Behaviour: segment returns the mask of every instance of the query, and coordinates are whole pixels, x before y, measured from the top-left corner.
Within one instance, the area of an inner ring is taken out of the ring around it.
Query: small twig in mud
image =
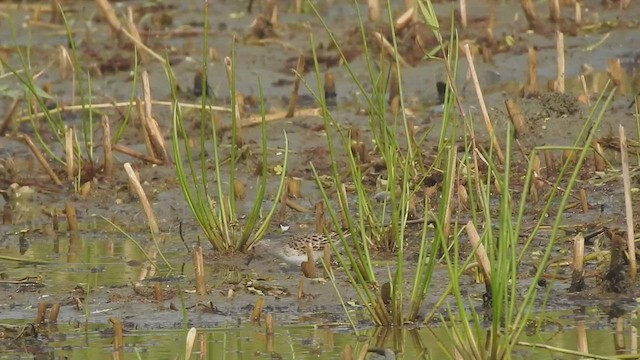
[[[55,184],[61,186],[62,183],[56,174],[50,166],[42,153],[35,145],[32,140],[28,135],[24,134],[18,135],[18,139],[22,140],[25,144],[36,157],[36,158],[43,168],[44,168],[48,175]]]
[[[297,103],[300,81],[301,77],[303,76],[305,64],[305,59],[304,55],[300,54],[298,58],[297,64],[296,68],[294,72],[294,81],[290,99],[287,112],[284,118],[290,118],[294,116]]]
[[[159,159],[155,158],[155,157],[143,154],[127,147],[119,144],[115,144],[112,146],[112,150],[121,153],[141,160],[152,164],[161,165],[164,163]]]
[[[201,109],[202,105],[201,104],[185,103],[175,103],[168,101],[151,100],[151,104],[159,106],[164,106],[171,107],[176,105],[182,108]],[[109,108],[107,109],[122,107],[127,107],[131,106],[131,102],[118,102],[116,103],[109,103],[91,104],[90,109],[100,109]],[[87,105],[74,105],[70,106],[65,106],[64,108],[58,107],[47,112],[51,115],[63,112],[80,110],[83,111],[87,110]],[[46,116],[46,112],[38,112],[23,116],[14,120],[17,122],[21,122],[35,120],[42,118]],[[207,110],[230,112],[230,108],[215,106],[207,106]]]
[[[377,41],[383,52],[383,53],[387,54],[394,60],[398,62],[401,66],[406,67],[411,67],[404,59],[395,49],[381,33],[377,32],[373,32],[374,37]]]
[[[145,213],[147,217],[149,224],[150,230],[154,235],[160,233],[159,228],[154,214],[145,192],[141,185],[139,180],[130,163],[125,163],[124,166],[126,172],[134,191],[142,205]]]
[[[408,7],[405,12],[398,17],[394,23],[394,29],[396,33],[400,32],[414,21],[414,14],[415,12],[413,6]]]

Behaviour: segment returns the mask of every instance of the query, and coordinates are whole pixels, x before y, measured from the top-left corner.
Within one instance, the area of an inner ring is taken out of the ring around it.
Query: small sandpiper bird
[[[264,238],[254,245],[254,253],[259,255],[270,254],[278,258],[288,264],[298,267],[304,262],[308,261],[306,250],[307,244],[311,244],[315,261],[319,262],[323,255],[325,245],[330,246],[330,242],[336,243],[339,239],[338,233],[332,232],[328,236],[324,234],[316,233],[294,236],[287,240]],[[345,232],[343,236],[348,237],[351,233]]]

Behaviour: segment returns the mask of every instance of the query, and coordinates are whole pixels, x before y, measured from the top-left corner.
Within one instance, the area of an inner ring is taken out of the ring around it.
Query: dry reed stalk
[[[156,303],[160,303],[163,301],[164,297],[164,293],[160,283],[155,283],[153,289],[154,299]]]
[[[619,124],[620,150],[621,154],[622,174],[624,189],[625,207],[627,231],[627,246],[629,265],[629,275],[632,282],[635,282],[637,271],[637,267],[635,251],[634,231],[633,208],[633,204],[631,194],[631,183],[629,165],[629,161],[627,143],[625,131],[623,126]]]
[[[302,0],[294,0],[294,13],[296,14],[300,14],[302,10]]]
[[[122,322],[118,319],[110,316],[109,320],[110,322],[113,326],[113,350],[118,351],[122,350],[123,346],[123,326]]]
[[[288,182],[287,191],[288,189],[288,196],[298,199],[302,197],[301,192],[301,178],[293,177],[289,177],[285,180]]]
[[[551,178],[557,173],[555,161],[552,150],[548,149],[547,148],[544,152],[545,165],[547,178]]]
[[[298,300],[303,299],[304,295],[304,277],[300,279],[298,283],[297,294],[297,298]]]
[[[398,108],[399,106],[399,101],[400,87],[399,89],[400,84],[399,75],[395,66],[392,66],[390,70],[390,76],[388,88],[388,103],[391,104],[393,103],[394,99],[398,98]],[[392,111],[393,113],[393,106]],[[397,114],[397,108],[396,111]]]
[[[146,121],[145,122],[146,117],[145,115],[144,104],[141,98],[136,96],[135,99],[135,108],[138,120],[139,120],[140,133],[147,152],[148,156],[155,158],[153,147],[151,143],[147,129],[145,125]]]
[[[411,67],[403,58],[400,54],[396,52],[394,48],[382,34],[378,32],[373,32],[374,37],[378,43],[384,53],[388,54],[392,59],[398,62],[401,66],[406,67]]]
[[[325,72],[324,81],[324,90],[325,100],[327,103],[327,105],[335,105],[337,96],[334,77],[332,72],[328,70]]]
[[[74,178],[74,162],[73,139],[73,128],[65,126],[65,166],[66,170],[67,180],[72,181]]]
[[[579,194],[582,211],[583,213],[587,213],[589,210],[589,205],[587,199],[586,192],[584,189],[580,189]]]
[[[346,344],[342,352],[342,360],[353,360],[353,349],[351,345],[350,344]]]
[[[585,320],[575,320],[575,326],[576,340],[577,344],[576,346],[578,351],[584,354],[588,354],[589,352],[587,333],[585,324]]]
[[[625,89],[623,85],[623,79],[624,75],[619,58],[613,58],[608,60],[608,72],[611,79],[613,83],[617,88],[617,92],[623,95],[627,95]]]
[[[331,262],[331,249],[329,245],[325,245],[323,248],[323,255],[322,259],[323,265],[323,270],[324,278],[329,278],[330,276]]]
[[[525,134],[525,119],[515,101],[509,98],[505,102],[506,107],[511,121],[514,126],[515,131],[515,135],[518,139]]]
[[[164,163],[160,159],[141,153],[122,145],[118,144],[114,144],[112,147],[112,150],[121,153],[141,160],[145,162],[158,165],[162,165]]]
[[[4,116],[2,120],[0,120],[0,136],[4,136],[8,130],[12,122],[13,116],[14,115],[20,101],[21,100],[17,98],[15,99],[14,99],[7,112]]]
[[[400,107],[401,107],[400,102],[400,97],[401,96],[397,95],[393,97],[390,102],[390,110],[393,117],[396,118],[399,114],[401,110]]]
[[[224,60],[224,64],[226,72],[228,83],[229,89],[233,88],[232,87],[232,75],[234,70],[232,61],[230,57],[225,57]],[[232,110],[235,111],[235,115],[238,120],[241,118],[241,113],[238,102],[236,101],[235,105],[235,109]],[[230,94],[230,96],[233,96],[237,94],[235,94]],[[240,128],[239,126],[238,129]]]
[[[414,11],[415,13],[413,6],[408,6],[410,7],[406,8],[405,12],[398,17],[394,23],[394,29],[396,33],[400,32],[413,22],[414,16]]]
[[[113,159],[111,141],[110,125],[108,116],[105,114],[102,118],[102,123],[103,135],[102,139],[104,155],[104,173],[106,177],[111,177],[113,169]]]
[[[575,1],[575,21],[576,25],[580,25],[582,22],[582,10],[580,2]]]
[[[369,21],[376,22],[378,22],[380,18],[380,9],[379,0],[368,0],[368,17]]]
[[[274,335],[274,331],[273,316],[270,314],[266,314],[265,317],[265,334],[268,336],[272,336]]]
[[[448,197],[441,199],[445,201],[445,207],[444,212],[445,216],[443,226],[443,237],[444,241],[448,243],[448,241],[451,229],[451,221],[453,209],[453,191],[448,191]],[[449,151],[449,156],[448,162],[455,167],[455,158],[457,155],[457,145],[454,145]],[[454,189],[455,176],[450,176],[449,183],[447,189]]]
[[[294,81],[292,89],[287,112],[284,118],[290,118],[294,116],[297,103],[299,89],[301,77],[302,77],[304,72],[305,60],[304,55],[300,54],[297,63],[294,75]]]
[[[528,47],[528,64],[527,71],[526,86],[528,91],[534,91],[537,87],[537,50],[533,47]]]
[[[465,44],[464,48],[466,56],[469,66],[469,70],[471,74],[473,81],[477,97],[479,101],[480,106],[484,121],[485,127],[488,133],[491,140],[492,145],[500,163],[504,165],[504,156],[499,144],[492,124],[491,123],[481,89],[475,68],[469,44]]]
[[[461,26],[463,30],[467,28],[467,12],[466,1],[464,0],[459,0],[460,18],[460,20]]]
[[[604,156],[602,145],[598,142],[594,140],[592,144],[592,146],[594,150],[594,165],[595,171],[602,172],[606,171],[606,162]]]
[[[52,323],[57,323],[58,318],[61,306],[60,303],[55,303],[51,306],[51,310],[49,316],[49,322]]]
[[[265,301],[263,296],[259,296],[261,297],[258,297],[254,306],[250,317],[251,321],[257,322],[259,321],[262,314],[262,311],[264,307],[264,303]]]
[[[240,200],[244,199],[246,195],[245,191],[245,187],[244,183],[240,180],[238,179],[234,179],[234,195],[236,199],[240,199]]]
[[[318,233],[323,233],[324,229],[324,202],[320,201],[316,203],[315,208],[315,232]]]
[[[130,35],[137,41],[134,41],[135,49],[139,56],[142,63],[148,63],[149,59],[148,51],[142,51],[138,48],[137,44],[142,44],[143,42],[139,32],[135,24],[132,7],[128,6],[126,10],[127,10],[126,22],[126,26]]]
[[[60,80],[67,80],[69,75],[69,69],[73,67],[73,63],[67,50],[64,46],[59,46],[58,55],[58,60],[57,58],[59,75]]]
[[[306,208],[301,204],[293,200],[287,198],[286,202],[286,206],[293,210],[297,211],[298,212],[305,213],[309,211],[310,210]]]
[[[284,223],[285,221],[287,202],[287,195],[288,191],[287,186],[287,182],[285,182],[283,191],[281,195],[280,204],[278,212],[278,223]]]
[[[203,257],[203,251],[201,245],[195,245],[193,251],[193,257],[195,277],[196,287],[196,292],[202,296],[206,294],[206,287],[204,270]]]
[[[564,34],[558,30],[556,33],[556,40],[557,62],[557,91],[561,93],[565,93],[565,65],[564,42]]]
[[[66,202],[65,205],[65,212],[67,219],[68,228],[69,232],[74,233],[78,232],[78,222],[76,213],[75,208],[71,202]]]
[[[278,21],[278,0],[267,0],[267,3],[265,7],[266,12],[267,16],[270,20],[271,24],[275,27]]]
[[[37,314],[35,322],[37,324],[44,324],[45,322],[47,307],[47,303],[38,303],[37,310]]]
[[[475,256],[479,267],[483,275],[485,284],[487,291],[490,291],[492,281],[491,276],[491,266],[484,246],[481,241],[481,239],[472,221],[469,221],[466,225],[466,229],[471,245],[476,249]]]
[[[584,237],[582,233],[578,233],[573,239],[574,244],[573,259],[573,267],[571,279],[571,284],[568,291],[571,292],[578,292],[584,290],[586,286],[584,279],[584,254],[585,246],[584,248],[585,241]]]
[[[144,108],[144,121],[154,152],[154,156],[162,160],[165,165],[169,163],[169,158],[165,143],[157,122],[152,116],[152,101],[149,82],[149,75],[147,71],[143,71],[142,77]]]
[[[187,336],[185,340],[185,348],[184,359],[190,359],[197,334],[197,328],[193,327],[188,330]],[[200,355],[203,355],[201,351]],[[201,349],[205,349],[203,348],[201,347]]]
[[[50,166],[42,153],[36,146],[33,142],[30,136],[25,134],[21,134],[16,137],[24,143],[34,155],[40,164],[45,170],[50,178],[56,185],[61,186],[62,183],[56,174]]]
[[[535,11],[535,7],[533,3],[533,0],[521,0],[521,6],[525,14],[530,29],[534,29],[536,27],[537,23],[537,17]]]
[[[129,182],[143,207],[143,209],[148,220],[150,230],[154,235],[160,233],[159,229],[153,210],[143,189],[141,185],[138,177],[134,171],[130,163],[124,163],[124,168],[126,172],[129,179]]]
[[[111,5],[108,0],[96,0],[98,7],[108,24],[112,31],[115,36],[119,39],[121,34],[122,26],[117,16],[115,11]]]
[[[562,154],[562,162],[564,163],[571,164],[575,164],[577,160],[577,151],[574,149],[565,149]]]
[[[561,16],[559,0],[548,0],[549,14],[549,18],[551,22],[556,23],[560,22],[561,18]]]
[[[307,257],[307,261],[301,264],[303,273],[306,278],[318,278],[315,263],[316,261],[312,244],[307,242],[305,250]]]
[[[91,181],[87,181],[81,185],[79,190],[79,194],[81,198],[85,198],[89,196],[91,189]]]
[[[620,354],[628,352],[626,344],[625,336],[624,332],[625,326],[625,320],[623,316],[619,316],[616,320],[615,332],[614,337],[614,348],[616,353]]]
[[[582,97],[584,99],[583,103],[588,104],[586,105],[591,106],[590,98],[589,93],[586,82],[585,76],[582,74],[580,74],[579,77],[583,92]],[[580,101],[580,97],[579,95],[579,99]]]

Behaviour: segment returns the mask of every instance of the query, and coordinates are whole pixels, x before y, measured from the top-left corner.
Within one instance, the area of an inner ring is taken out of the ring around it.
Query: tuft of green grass
[[[261,171],[252,208],[247,215],[240,213],[236,203],[236,195],[235,184],[239,179],[236,169],[241,163],[245,149],[241,148],[239,115],[236,110],[237,98],[235,83],[235,48],[232,44],[231,57],[224,59],[229,69],[229,93],[231,101],[231,137],[228,159],[223,159],[222,148],[216,123],[212,119],[212,108],[206,96],[207,50],[207,14],[208,8],[205,4],[202,63],[202,91],[200,115],[199,148],[199,168],[194,162],[188,141],[189,137],[185,128],[182,111],[178,103],[173,73],[167,61],[165,70],[171,86],[174,105],[172,113],[173,135],[173,152],[178,179],[184,198],[209,242],[218,251],[229,252],[248,249],[267,232],[272,217],[277,207],[276,201],[264,215],[262,211],[262,204],[266,197],[267,182],[270,177],[268,171],[269,167],[267,146],[264,98],[262,86],[259,80],[259,92],[260,110],[262,117],[261,155],[260,163]],[[288,140],[285,132],[284,157],[277,192],[274,198],[279,199],[284,188],[288,152]],[[212,155],[213,175],[212,180],[207,167],[207,149]],[[210,138],[210,148],[207,147],[206,138]],[[207,127],[211,127],[211,133],[207,137]]]

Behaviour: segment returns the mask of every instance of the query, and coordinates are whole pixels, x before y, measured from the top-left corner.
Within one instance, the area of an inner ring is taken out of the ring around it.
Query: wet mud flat
[[[229,254],[213,251],[196,223],[178,185],[172,154],[157,164],[138,154],[148,151],[137,123],[137,110],[126,106],[136,97],[145,97],[135,73],[148,72],[153,114],[163,139],[171,144],[172,89],[161,61],[142,51],[137,65],[133,42],[122,36],[116,37],[94,1],[62,2],[66,25],[47,2],[24,3],[5,1],[0,2],[0,55],[4,61],[0,81],[0,187],[3,191],[2,245],[0,319],[11,323],[36,317],[38,304],[61,304],[58,323],[85,323],[87,310],[90,323],[102,324],[119,317],[129,329],[175,329],[187,325],[205,328],[248,322],[258,298],[264,296],[264,313],[271,313],[279,324],[321,324],[348,329],[345,310],[330,283],[305,279],[301,271],[265,254]],[[525,119],[513,161],[512,198],[518,200],[527,166],[526,153],[538,145],[573,146],[598,95],[615,81],[620,85],[594,134],[607,164],[604,170],[597,170],[598,155],[589,155],[583,164],[571,206],[564,211],[563,232],[553,248],[553,266],[546,270],[538,301],[550,310],[598,309],[593,328],[635,311],[635,283],[626,281],[627,259],[602,258],[585,262],[585,284],[581,291],[568,291],[571,284],[570,256],[576,234],[586,236],[588,253],[610,250],[627,227],[617,128],[626,128],[631,159],[638,155],[637,113],[633,100],[639,89],[640,52],[629,44],[638,43],[640,8],[634,3],[622,12],[619,2],[583,1],[581,23],[575,21],[575,7],[563,5],[558,22],[549,21],[546,6],[537,6],[537,22],[529,23],[519,2],[469,3],[467,28],[459,31],[461,44],[470,44],[488,112],[498,139],[506,139],[512,116],[504,101],[511,100]],[[182,102],[195,105],[183,109],[195,161],[199,164],[200,98],[203,93],[220,110],[211,112],[222,154],[229,157],[231,99],[224,59],[234,50],[236,89],[244,98],[239,120],[245,158],[236,171],[248,194],[237,206],[248,213],[253,204],[258,165],[262,152],[268,152],[269,184],[264,207],[276,202],[277,166],[282,163],[285,133],[290,151],[287,175],[300,180],[299,210],[287,209],[283,219],[274,219],[267,236],[280,237],[280,221],[291,226],[287,234],[313,232],[315,204],[322,201],[310,163],[320,175],[331,176],[325,125],[312,92],[322,88],[330,71],[337,95],[332,113],[342,128],[350,128],[365,145],[360,159],[371,164],[361,181],[375,195],[379,173],[367,102],[343,63],[345,59],[364,84],[369,74],[355,8],[350,1],[318,1],[317,9],[345,52],[343,60],[315,14],[307,7],[298,12],[282,3],[277,23],[266,20],[267,2],[256,2],[248,13],[248,2],[218,2],[209,10],[207,48],[202,49],[203,19],[201,2],[184,3],[129,1],[118,12],[130,7],[143,43],[168,60],[177,82],[174,90]],[[427,164],[437,156],[441,119],[437,82],[448,80],[442,61],[425,59],[425,51],[437,46],[431,31],[419,21],[398,32],[398,48],[406,64],[401,69],[402,96],[416,136],[424,136],[422,156]],[[106,115],[121,148],[114,151],[112,172],[106,175],[101,145],[69,180],[64,166],[50,160],[65,153],[57,134],[40,115],[31,121],[30,111],[40,112],[41,104],[56,113],[67,127],[95,133],[94,144],[100,142],[100,120]],[[460,57],[455,85],[465,114],[471,116],[478,143],[489,150],[491,143],[464,56]],[[129,161],[138,174],[158,221],[159,234],[152,240],[146,218],[122,168]],[[555,150],[542,161],[540,199],[551,190],[561,162],[576,154]],[[12,73],[24,67],[19,56],[28,52],[35,83],[41,88],[43,104],[35,103]],[[444,266],[438,266],[421,310],[423,320],[450,283]],[[405,273],[415,273],[421,224],[409,225],[405,233]],[[204,246],[206,295],[196,295],[191,251],[197,242]],[[376,274],[381,278],[397,263],[394,250],[372,246]],[[45,156],[61,184],[44,171],[24,137],[28,135],[39,147],[38,136],[52,148]],[[365,23],[365,36],[377,57],[381,51],[374,32],[390,38],[386,20]],[[460,284],[481,310],[485,285],[475,281],[470,271]],[[70,53],[67,25],[72,31],[79,72],[91,85],[75,83],[65,55]],[[304,65],[294,117],[285,118],[301,53]],[[557,29],[564,33],[565,92],[558,91]],[[267,149],[262,149],[258,78],[262,85],[267,116]],[[434,2],[443,29],[448,29],[453,2]],[[525,213],[523,229],[533,228],[543,202],[531,202]],[[519,278],[525,290],[537,263],[535,257],[522,262]],[[340,269],[334,269],[344,300],[357,298]],[[318,88],[308,34],[313,34],[322,75]],[[69,232],[65,207],[72,203],[80,228]],[[363,328],[371,325],[356,300],[349,305]],[[436,205],[442,176],[436,170],[429,177]],[[144,254],[162,253],[167,262],[155,269]],[[549,239],[539,235],[530,246],[543,248]],[[535,83],[526,74],[536,56]],[[402,14],[402,4],[393,4],[393,19]],[[106,219],[121,227],[137,244],[110,225]],[[636,187],[637,164],[631,168],[632,187]],[[203,167],[213,171],[210,149]],[[471,217],[461,211],[458,220],[461,227]],[[208,63],[206,77],[201,74],[203,53]],[[336,165],[348,172],[346,155]],[[398,126],[398,136],[406,140],[405,129]],[[461,251],[470,253],[473,247],[465,242]],[[83,129],[89,117],[94,130]],[[390,124],[395,120],[391,108],[387,114]],[[359,4],[362,14],[367,14],[366,4]],[[635,196],[631,211],[638,213]],[[82,108],[89,100],[94,109]],[[117,128],[127,118],[130,125]],[[407,288],[415,280],[407,276]]]

